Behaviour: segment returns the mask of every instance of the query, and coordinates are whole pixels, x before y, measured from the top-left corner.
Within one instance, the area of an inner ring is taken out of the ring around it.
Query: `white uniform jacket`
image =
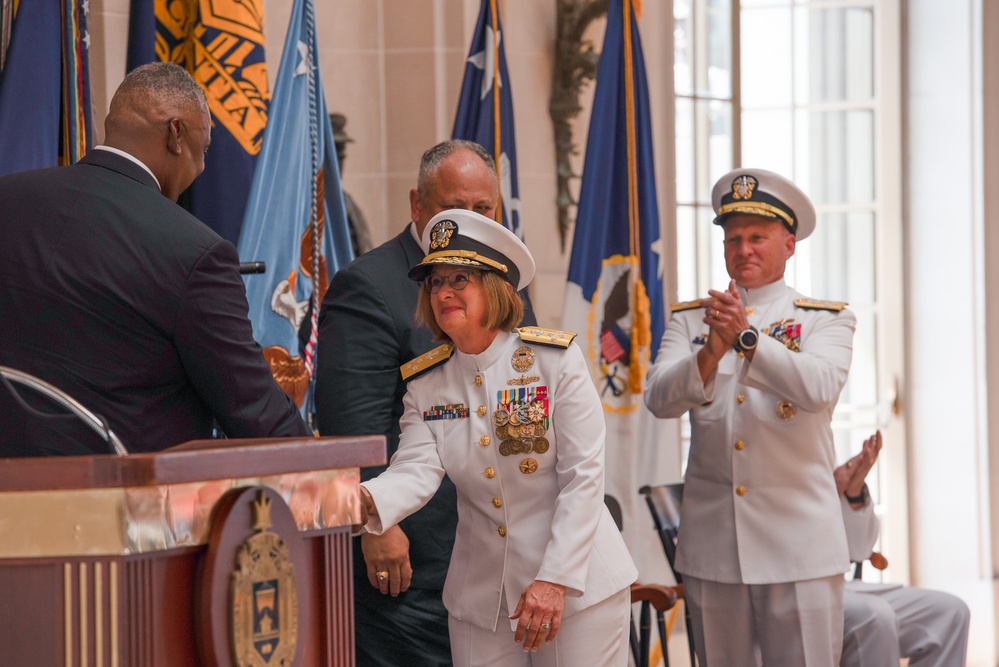
[[[600,402],[579,348],[573,343],[565,349],[523,342],[517,333],[501,332],[487,350],[475,356],[455,351],[451,359],[409,382],[399,448],[385,472],[364,484],[373,497],[379,514],[366,525],[370,532],[379,533],[421,507],[432,496],[445,472],[458,489],[458,527],[442,600],[455,619],[494,631],[504,595],[509,613],[514,610],[524,589],[535,579],[565,585],[567,592],[563,615],[567,617],[628,587],[637,577],[636,567],[604,503],[605,426]],[[546,451],[502,455],[493,420],[498,407],[516,399],[518,392],[547,404]],[[529,369],[518,371],[512,365],[514,352],[526,347],[536,356]]]
[[[847,547],[833,472],[836,461],[830,420],[849,371],[856,318],[851,312],[794,305],[802,296],[779,280],[759,289],[740,291],[750,324],[762,333],[751,364],[732,350],[722,359],[714,377],[702,384],[695,356],[707,340],[709,328],[703,322],[703,307],[675,312],[666,328],[656,364],[648,371],[645,404],[660,418],[676,418],[689,411],[692,432],[678,544],[677,569],[683,574],[723,583],[764,584],[805,580],[842,573],[848,568]]]

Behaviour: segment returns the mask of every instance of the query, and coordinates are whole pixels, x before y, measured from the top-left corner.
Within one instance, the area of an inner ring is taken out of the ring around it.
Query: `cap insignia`
[[[458,226],[453,220],[445,219],[435,224],[431,231],[431,236],[430,249],[434,250],[447,247],[453,234],[458,231]]]
[[[757,178],[744,174],[734,180],[732,186],[732,198],[735,200],[747,200],[751,199],[754,191],[758,183]]]

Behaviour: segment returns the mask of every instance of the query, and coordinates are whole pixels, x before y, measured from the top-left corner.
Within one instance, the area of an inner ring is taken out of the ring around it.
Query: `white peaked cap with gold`
[[[422,235],[421,246],[426,255],[422,262],[410,270],[408,275],[412,280],[421,281],[428,275],[434,266],[439,264],[463,266],[492,271],[501,275],[519,291],[529,285],[535,274],[536,268],[535,262],[528,248],[516,235],[494,220],[472,211],[461,209],[450,209],[437,214],[429,221]]]
[[[781,222],[799,240],[805,239],[814,231],[816,223],[816,213],[813,205],[807,195],[791,181],[776,173],[762,169],[748,168],[738,168],[724,175],[716,183],[712,191],[712,205],[716,214],[714,224],[722,225],[731,214],[749,214]]]

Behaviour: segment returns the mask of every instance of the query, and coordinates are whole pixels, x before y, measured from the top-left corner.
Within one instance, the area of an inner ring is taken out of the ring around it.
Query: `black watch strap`
[[[852,504],[866,504],[869,498],[869,493],[867,485],[865,483],[861,490],[860,495],[856,496],[851,496],[844,491],[844,495],[847,501]]]
[[[759,341],[759,331],[754,326],[750,325],[738,334],[735,341],[734,348],[737,352],[745,353],[756,348]],[[743,345],[742,338],[747,332],[751,332],[755,340],[749,347]]]

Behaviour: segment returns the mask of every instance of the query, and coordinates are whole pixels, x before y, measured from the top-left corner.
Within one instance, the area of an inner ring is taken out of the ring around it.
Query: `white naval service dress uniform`
[[[970,617],[968,606],[959,597],[943,592],[899,585],[848,581],[844,593],[844,639],[840,667],[882,667],[898,665],[901,658],[909,658],[909,667],[963,667],[966,662]],[[870,500],[864,507],[854,510],[844,498],[842,508],[851,560],[862,561],[870,556],[879,532],[879,523]]]
[[[755,290],[739,289],[750,324],[761,330],[752,364],[732,350],[721,360],[715,376],[702,384],[695,355],[706,342],[709,329],[700,306],[675,312],[666,329],[656,364],[649,370],[644,398],[649,409],[660,418],[676,418],[689,411],[692,432],[678,543],[677,570],[683,574],[694,623],[695,637],[702,667],[758,665],[761,659],[768,666],[836,665],[841,647],[843,574],[848,566],[846,542],[834,477],[835,457],[830,420],[850,367],[855,316],[847,310],[829,310],[824,303],[807,300],[780,280]]]
[[[627,665],[630,618],[630,587],[638,573],[604,502],[604,421],[600,402],[579,348],[574,343],[563,349],[525,341],[516,333],[500,332],[487,350],[474,356],[455,351],[450,359],[410,382],[404,401],[400,445],[386,472],[365,483],[379,512],[366,527],[377,534],[421,507],[432,495],[446,472],[458,491],[458,527],[443,597],[451,618],[452,653],[455,665]],[[561,628],[553,645],[542,645],[537,653],[528,654],[513,640],[516,622],[508,619],[525,588],[536,579],[567,587]],[[520,390],[525,396],[547,402],[547,421],[542,421],[547,450],[501,454],[493,418],[499,406],[515,402]],[[532,365],[521,373],[512,366],[514,353],[525,346],[535,356]],[[530,328],[534,333],[562,333]]]

